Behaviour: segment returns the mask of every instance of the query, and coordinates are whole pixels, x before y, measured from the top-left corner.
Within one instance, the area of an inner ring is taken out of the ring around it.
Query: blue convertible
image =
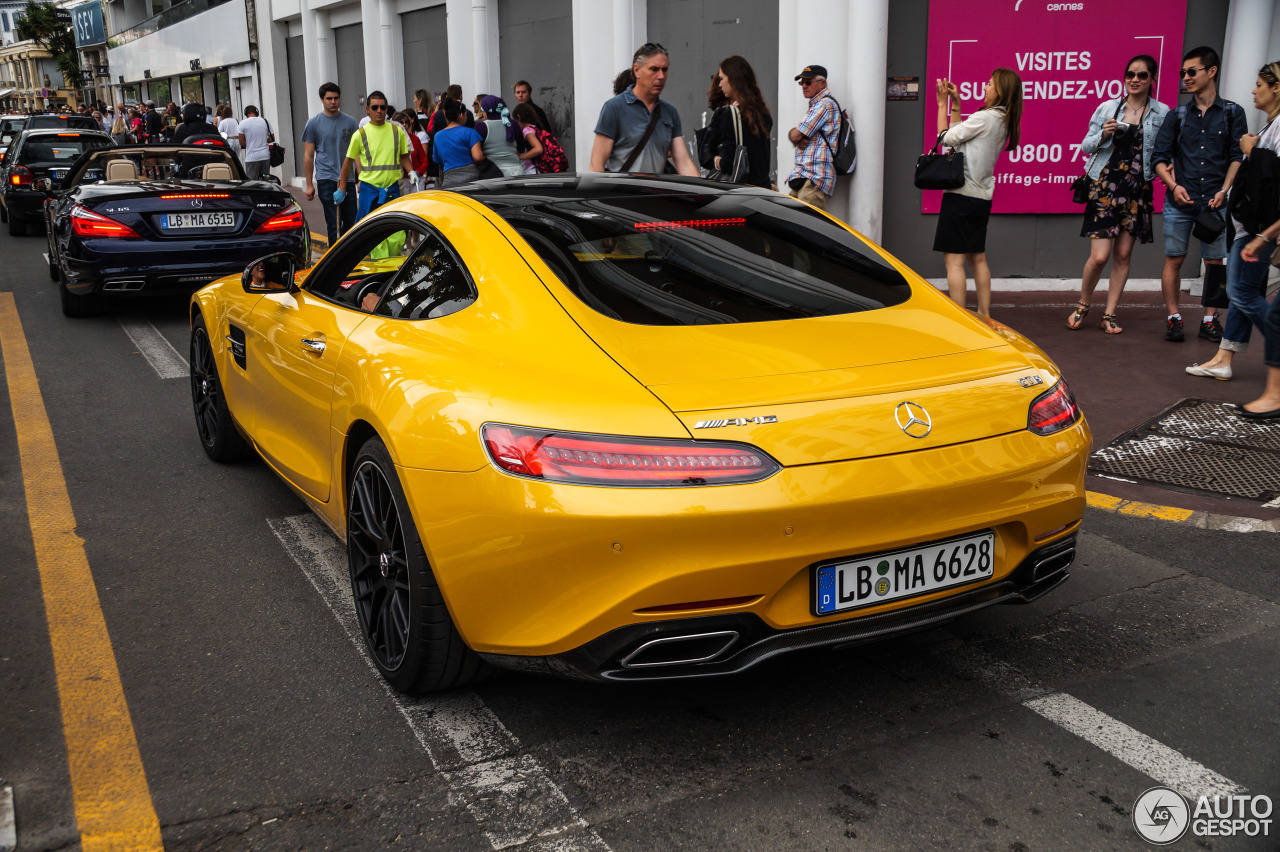
[[[167,292],[193,292],[218,277],[240,273],[251,261],[269,254],[288,251],[302,265],[309,263],[310,237],[301,209],[286,190],[273,182],[248,180],[237,158],[224,148],[175,145],[103,148],[84,155],[59,185],[47,187],[51,195],[44,208],[51,277],[59,282],[62,310],[68,316],[86,316],[98,310],[104,299]]]

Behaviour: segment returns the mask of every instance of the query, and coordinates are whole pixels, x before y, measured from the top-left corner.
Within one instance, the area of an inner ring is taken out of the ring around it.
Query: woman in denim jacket
[[[1104,101],[1094,113],[1081,149],[1090,156],[1085,170],[1091,182],[1081,235],[1092,240],[1090,255],[1084,266],[1079,303],[1067,321],[1067,328],[1079,329],[1090,309],[1090,299],[1115,246],[1105,313],[1099,327],[1109,334],[1121,334],[1115,312],[1129,273],[1133,245],[1153,242],[1152,157],[1156,136],[1170,108],[1152,97],[1157,75],[1157,61],[1149,55],[1140,55],[1129,61],[1125,74],[1126,98]]]

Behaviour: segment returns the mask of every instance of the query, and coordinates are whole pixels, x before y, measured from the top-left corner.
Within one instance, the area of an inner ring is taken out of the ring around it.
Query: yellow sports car
[[[230,461],[251,447],[346,541],[355,603],[369,652],[388,682],[409,693],[459,686],[498,667],[616,681],[727,675],[788,650],[850,644],[931,626],[993,604],[1030,601],[1066,580],[1083,511],[1090,433],[1059,369],[1017,332],[963,311],[898,262],[832,217],[767,190],[676,177],[549,175],[477,183],[453,192],[422,192],[388,204],[361,221],[311,269],[296,270],[289,255],[272,255],[197,292],[191,305],[191,381],[199,437],[211,458]]]

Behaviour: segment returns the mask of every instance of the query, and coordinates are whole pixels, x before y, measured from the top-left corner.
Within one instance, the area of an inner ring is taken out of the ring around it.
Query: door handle
[[[304,349],[317,354],[321,354],[325,351],[326,345],[324,339],[315,339],[303,338],[301,342]]]

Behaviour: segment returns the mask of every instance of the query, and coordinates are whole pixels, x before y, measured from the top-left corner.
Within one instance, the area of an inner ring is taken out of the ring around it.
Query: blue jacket
[[[1102,128],[1106,121],[1121,115],[1124,98],[1107,100],[1100,104],[1091,118],[1087,134],[1082,143],[1082,151],[1091,156],[1085,168],[1090,180],[1097,180],[1108,163],[1114,147],[1114,136],[1104,141],[1102,137]],[[1149,100],[1150,107],[1143,122],[1143,166],[1144,178],[1149,181],[1154,180],[1155,174],[1153,159],[1156,137],[1170,108],[1153,98]]]

